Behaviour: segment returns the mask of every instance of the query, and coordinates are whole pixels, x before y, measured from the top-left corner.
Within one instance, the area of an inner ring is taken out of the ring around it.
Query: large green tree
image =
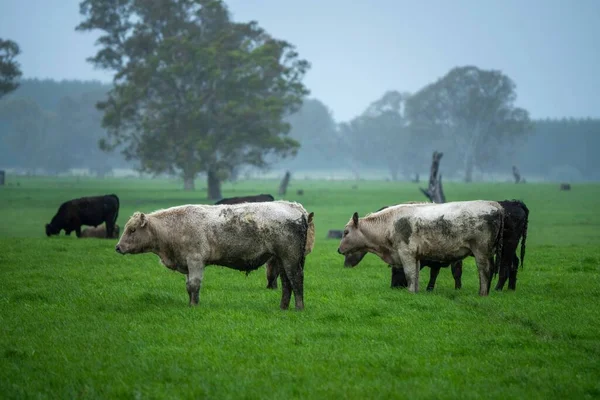
[[[22,74],[19,63],[14,58],[21,52],[18,44],[13,41],[0,38],[0,98],[6,94],[15,90],[20,85],[17,81]]]
[[[465,181],[471,182],[474,167],[487,163],[491,158],[500,156],[498,150],[499,144],[523,135],[530,131],[532,125],[527,111],[515,106],[516,94],[516,86],[510,78],[496,70],[482,70],[472,66],[453,68],[448,74],[424,88],[409,98],[406,104],[406,113],[414,128],[427,131],[440,139],[452,143],[452,149],[464,162]]]
[[[310,64],[300,58],[290,43],[270,37],[256,22],[238,23],[231,21],[226,5],[220,0],[85,0],[80,3],[80,10],[85,19],[76,29],[84,31],[99,30],[104,32],[97,42],[102,47],[90,61],[98,67],[114,71],[114,87],[109,93],[108,100],[98,105],[104,112],[103,125],[107,128],[108,138],[101,145],[107,150],[123,144],[127,159],[139,159],[142,170],[156,172],[181,173],[186,189],[193,189],[195,176],[202,171],[207,173],[209,199],[221,198],[220,185],[238,165],[266,166],[267,157],[274,154],[284,157],[297,152],[298,142],[286,136],[290,128],[284,117],[297,109],[308,92],[301,80]]]

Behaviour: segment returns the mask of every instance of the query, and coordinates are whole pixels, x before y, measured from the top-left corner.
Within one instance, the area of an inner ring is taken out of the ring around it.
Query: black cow
[[[215,205],[228,204],[235,204],[251,202],[265,202],[274,201],[274,197],[269,194],[258,194],[260,195],[255,195],[238,197],[224,198],[216,202]]]
[[[525,252],[529,211],[527,207],[522,201],[516,200],[505,200],[499,202],[504,209],[505,213],[505,217],[503,235],[503,245],[498,282],[495,288],[497,290],[502,290],[507,279],[509,280],[508,289],[512,290],[516,289],[517,272],[519,264],[519,258],[516,253],[519,242],[521,240],[520,261],[521,268],[523,267]]]
[[[119,198],[113,194],[110,195],[86,197],[70,200],[61,204],[56,214],[52,219],[50,223],[45,225],[46,236],[59,235],[61,230],[65,230],[66,235],[70,235],[72,231],[76,232],[77,237],[81,237],[81,226],[86,225],[95,227],[106,222],[106,237],[111,239],[118,215],[119,207]]]

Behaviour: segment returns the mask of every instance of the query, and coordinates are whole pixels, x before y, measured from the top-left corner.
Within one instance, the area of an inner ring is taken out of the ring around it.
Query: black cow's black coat
[[[68,236],[72,231],[76,232],[77,237],[81,237],[81,226],[86,225],[95,227],[106,222],[106,233],[108,238],[112,237],[115,224],[118,216],[119,206],[119,198],[113,194],[110,195],[86,197],[70,200],[61,204],[56,214],[45,228],[47,236],[60,234],[60,231],[64,229]]]

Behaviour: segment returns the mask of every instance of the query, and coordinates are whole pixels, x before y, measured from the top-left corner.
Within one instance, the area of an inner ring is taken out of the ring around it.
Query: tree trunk
[[[191,191],[195,190],[195,174],[184,172],[184,190],[187,191]]]
[[[397,165],[391,165],[390,163],[389,167],[390,173],[393,181],[398,181],[398,177],[399,169]]]
[[[428,189],[427,190],[420,188],[423,194],[431,201],[437,203],[445,203],[446,201],[443,191],[441,177],[441,173],[438,178],[439,167],[440,161],[444,153],[440,152],[434,151],[432,159],[432,164],[431,169]]]
[[[473,155],[467,155],[465,162],[465,182],[468,183],[472,182],[473,168],[474,168]]]
[[[209,200],[219,200],[222,198],[221,189],[221,183],[220,179],[217,174],[213,169],[209,169],[207,174],[208,186],[208,196]]]
[[[287,191],[287,189],[290,179],[291,175],[289,171],[286,171],[286,173],[280,184],[279,190],[278,193],[281,196],[285,195]]]

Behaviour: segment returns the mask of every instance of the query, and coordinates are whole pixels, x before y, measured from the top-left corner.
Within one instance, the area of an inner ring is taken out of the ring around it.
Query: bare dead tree
[[[432,164],[430,172],[429,185],[427,190],[420,188],[423,194],[431,201],[435,203],[445,203],[446,201],[442,186],[442,180],[441,173],[438,178],[440,160],[444,154],[441,152],[433,151]]]
[[[512,171],[515,181],[516,185],[517,184],[521,182],[521,177],[520,173],[518,169],[514,164],[512,167]]]
[[[278,194],[281,196],[285,195],[287,191],[287,189],[291,176],[290,172],[288,171],[286,171],[285,175],[280,184],[279,190]]]

